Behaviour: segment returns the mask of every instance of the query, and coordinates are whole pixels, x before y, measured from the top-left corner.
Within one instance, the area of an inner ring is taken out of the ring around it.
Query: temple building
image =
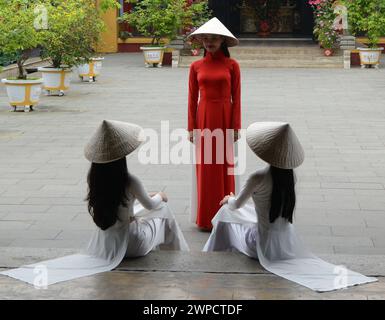
[[[237,58],[242,60],[242,53],[254,53],[256,57],[261,53],[257,48],[262,46],[271,48],[271,53],[280,56],[279,61],[262,61],[261,57],[252,62],[244,62],[243,66],[260,67],[335,67],[339,68],[344,66],[341,50],[336,49],[332,56],[325,60],[320,52],[320,47],[314,37],[313,32],[315,26],[313,10],[307,0],[268,0],[269,5],[274,7],[268,18],[265,11],[261,10],[261,3],[266,3],[266,0],[207,0],[213,16],[217,17],[240,41],[243,49],[232,49]],[[102,35],[102,41],[98,47],[98,51],[106,53],[125,52],[141,52],[140,47],[151,42],[151,38],[145,37],[126,23],[118,23],[118,17],[131,10],[142,0],[133,0],[129,2],[120,0],[121,6],[120,10],[111,10],[104,14],[104,19],[108,30]],[[358,49],[354,49],[354,43],[348,65],[360,65]],[[162,64],[171,65],[172,48],[166,48]],[[368,42],[368,37],[360,36],[355,39],[356,46],[365,46]],[[179,66],[188,66],[192,60],[184,57]],[[380,37],[379,45],[385,48],[385,37]],[[293,56],[285,55],[290,49],[298,61],[293,61]],[[310,57],[314,60],[310,65],[303,62]],[[167,45],[169,39],[163,39]],[[279,46],[286,48],[280,51]],[[185,0],[190,3],[195,0]]]
[[[274,14],[273,21],[269,27],[269,34],[263,36],[269,36],[278,38],[283,37],[308,37],[312,38],[314,25],[312,10],[307,0],[282,0],[281,5],[277,12]],[[239,38],[256,37],[261,30],[258,30],[258,25],[260,22],[256,16],[253,1],[247,0],[210,0],[209,4],[215,16],[219,19]]]
[[[314,24],[312,10],[307,0],[283,0],[281,5],[269,25],[262,25],[263,21],[259,21],[256,15],[252,0],[208,0],[209,6],[215,16],[236,36],[241,39],[264,39],[268,38],[281,39],[305,39],[312,40]],[[144,44],[150,42],[150,39],[142,36],[132,28],[126,24],[121,24],[117,23],[117,18],[125,12],[129,12],[135,6],[135,2],[129,3],[123,0],[120,0],[121,4],[120,10],[111,10],[104,15],[108,30],[103,36],[103,42],[98,51],[105,52],[136,52],[140,51],[139,47]],[[127,31],[132,33],[134,37],[126,37]],[[268,30],[264,31],[265,26]]]

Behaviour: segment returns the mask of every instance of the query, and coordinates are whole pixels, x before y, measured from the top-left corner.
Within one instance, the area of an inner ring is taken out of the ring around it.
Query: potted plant
[[[348,10],[348,21],[352,34],[356,36],[362,35],[366,35],[368,39],[368,48],[362,47],[356,48],[359,50],[360,62],[362,68],[369,66],[379,67],[380,61],[380,56],[384,48],[378,46],[379,38],[385,34],[385,2],[376,0],[345,0],[344,3]]]
[[[70,81],[73,67],[94,62],[93,60],[95,53],[93,48],[100,39],[100,34],[103,29],[104,25],[95,2],[86,0],[64,0],[62,1],[51,2],[47,5],[49,28],[43,31],[43,46],[42,57],[51,59],[52,65],[49,67],[38,68],[42,72],[44,84],[43,87],[49,95],[53,92],[57,92],[59,96],[63,96],[65,91],[69,89]],[[94,71],[92,77],[96,76]],[[91,72],[86,72],[87,76]]]
[[[166,48],[162,39],[167,38],[170,40],[175,39],[178,34],[180,29],[184,26],[190,7],[185,0],[143,0],[138,2],[131,12],[125,13],[119,19],[120,22],[127,22],[130,26],[134,27],[143,35],[152,38],[151,44],[140,47],[144,54],[145,66],[161,67],[165,48]]]
[[[88,58],[79,59],[80,63],[82,61],[77,67],[78,73],[79,78],[83,81],[88,78],[88,82],[95,82],[97,77],[100,75],[102,67],[103,57],[98,56],[94,53],[92,57]],[[100,7],[96,9],[95,7],[92,11],[92,16],[88,18],[90,18],[94,23],[95,31],[94,29],[95,35],[94,33],[95,38],[90,42],[92,45],[89,50],[90,52],[94,52],[93,47],[97,42],[101,41],[100,36],[101,31],[105,30],[105,26],[100,17],[100,13],[107,11],[109,9],[115,9],[120,8],[120,3],[115,0],[104,0],[100,2]]]
[[[310,0],[309,3],[313,9],[314,13],[314,22],[315,20],[314,34],[321,48],[323,48],[325,56],[331,56],[333,53],[333,49],[337,41],[339,34],[339,30],[336,30],[334,26],[334,22],[337,16],[334,10],[334,0]]]
[[[334,22],[337,16],[334,9],[334,0],[311,0],[308,2],[313,9],[314,13],[314,22],[315,20],[314,34],[319,43],[320,47],[323,48],[325,56],[331,56],[333,53],[333,49],[338,39],[340,30],[337,30],[334,25]]]
[[[255,9],[256,15],[258,19],[257,20],[258,25],[257,26],[259,36],[264,37],[269,36],[271,28],[277,13],[282,4],[282,0],[253,0],[253,5]]]
[[[84,63],[77,66],[78,72],[78,76],[83,82],[85,78],[90,82],[94,82],[96,81],[96,77],[100,75],[102,67],[102,63],[104,59],[104,57],[91,57],[88,62],[84,60]]]
[[[9,77],[2,80],[6,87],[10,105],[16,110],[18,106],[23,107],[25,112],[29,112],[39,101],[41,90],[42,79],[38,78],[28,78],[25,68],[25,63],[30,56],[32,52],[41,42],[41,34],[36,23],[36,17],[34,12],[37,2],[31,3],[30,1],[16,0],[0,0],[0,51],[3,55],[16,56],[16,60],[18,73],[16,77]]]

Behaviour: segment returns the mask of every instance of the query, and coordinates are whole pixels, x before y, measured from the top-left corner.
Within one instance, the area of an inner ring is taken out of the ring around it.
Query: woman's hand
[[[168,201],[167,195],[163,192],[161,190],[159,193],[161,196],[163,201],[166,202]]]
[[[133,216],[130,216],[129,219],[129,223],[130,223],[136,220],[137,219]]]
[[[240,130],[234,130],[234,141],[235,143],[238,139],[239,141],[240,135]]]
[[[234,142],[235,142],[240,139],[240,131],[238,130],[234,130]],[[189,131],[189,141],[193,143],[193,131]]]
[[[193,143],[193,131],[189,131],[189,141]]]
[[[228,203],[228,199],[233,196],[235,195],[231,192],[230,195],[226,195],[220,202],[220,203],[218,204],[223,205]]]
[[[162,199],[162,201],[167,202],[168,200],[167,196],[164,192],[160,191],[161,192],[150,192],[149,195],[151,197],[156,196],[154,195],[160,194],[160,195]]]

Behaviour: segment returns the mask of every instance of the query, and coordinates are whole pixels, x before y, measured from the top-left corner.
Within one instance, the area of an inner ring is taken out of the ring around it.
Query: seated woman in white
[[[81,253],[38,263],[3,272],[2,274],[42,287],[55,283],[111,270],[117,267],[125,257],[135,257],[144,256],[152,250],[159,249],[181,250],[188,251],[188,246],[172,212],[168,207],[166,195],[162,192],[149,196],[138,178],[128,172],[126,160],[126,156],[135,150],[141,143],[142,128],[134,124],[117,121],[103,121],[85,148],[85,157],[92,162],[88,177],[88,209],[96,225],[95,230],[85,250]],[[134,205],[136,199],[139,203]]]
[[[124,249],[126,257],[133,257],[144,256],[153,249],[165,249],[188,250],[188,246],[178,226],[172,213],[166,203],[167,199],[166,195],[162,192],[149,196],[138,178],[128,172],[125,156],[135,150],[141,143],[140,137],[142,129],[138,126],[117,121],[104,121],[85,149],[86,158],[92,162],[88,177],[89,192],[87,198],[89,211],[98,227],[96,236],[92,238],[87,251],[99,256],[107,255]],[[135,198],[141,204],[134,207]]]
[[[258,122],[249,126],[247,130],[247,142],[252,151],[269,165],[251,174],[241,191],[236,197],[232,194],[225,197],[221,202],[222,206],[212,221],[214,228],[202,251],[236,251],[258,260],[265,269],[280,276],[316,291],[328,291],[347,287],[353,285],[377,281],[377,278],[367,277],[347,269],[343,266],[337,266],[320,259],[307,250],[296,233],[292,223],[296,199],[294,186],[295,180],[293,169],[300,165],[304,159],[304,151],[298,139],[289,124],[277,122]],[[251,196],[255,207],[245,204]]]

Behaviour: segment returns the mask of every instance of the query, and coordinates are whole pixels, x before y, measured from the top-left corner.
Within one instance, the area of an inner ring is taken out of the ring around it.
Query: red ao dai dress
[[[196,205],[192,204],[192,214],[198,227],[212,229],[211,221],[220,207],[219,203],[225,195],[235,191],[234,175],[229,173],[234,167],[234,137],[226,135],[226,129],[240,130],[241,126],[241,89],[240,68],[237,61],[228,57],[227,58],[221,49],[213,53],[207,52],[205,57],[192,63],[190,67],[189,78],[188,113],[188,131],[209,129],[212,133],[215,129],[223,129],[223,143],[218,139],[213,138],[210,145],[204,137],[202,132],[198,133],[194,131],[196,162]],[[210,152],[213,159],[210,164],[205,159]],[[193,180],[193,189],[195,184]],[[217,153],[219,149],[219,157]]]

